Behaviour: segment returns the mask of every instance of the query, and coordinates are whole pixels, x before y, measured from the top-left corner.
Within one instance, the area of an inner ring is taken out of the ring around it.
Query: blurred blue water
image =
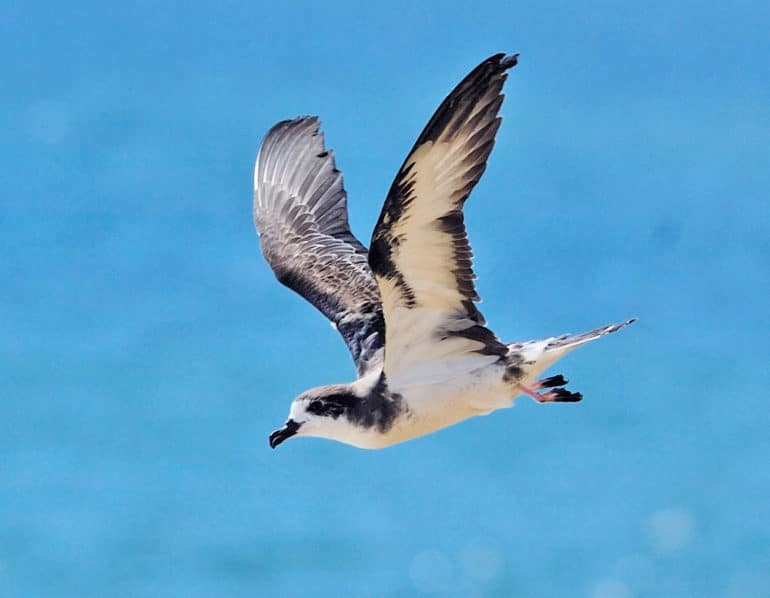
[[[184,7],[143,2],[97,6],[79,1],[57,10],[44,3],[6,3],[0,10],[0,49],[3,201],[0,213],[0,596],[183,596],[324,595],[398,596],[408,594],[627,597],[770,595],[770,411],[767,407],[770,265],[770,61],[767,6],[755,1],[709,8],[701,4],[477,6],[463,3],[407,5],[200,3]],[[350,379],[354,372],[343,344],[315,310],[277,284],[260,257],[250,215],[252,162],[261,136],[277,119],[319,113],[349,190],[352,227],[366,242],[391,178],[417,134],[446,92],[480,60],[496,51],[521,51],[521,63],[510,75],[497,148],[467,210],[485,316],[502,338],[512,341],[582,330],[637,314],[635,326],[571,355],[558,367],[587,398],[581,405],[536,406],[529,403],[381,452],[364,452],[318,440],[299,440],[270,451],[266,435],[284,419],[292,396],[312,385]]]

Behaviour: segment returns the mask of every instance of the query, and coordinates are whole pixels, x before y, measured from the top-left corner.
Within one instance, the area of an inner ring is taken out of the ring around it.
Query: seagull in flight
[[[476,304],[480,299],[475,289],[471,250],[464,225],[463,206],[485,170],[501,122],[502,86],[519,55],[497,54],[483,61],[445,98],[424,129],[397,174],[388,193],[367,250],[350,231],[346,192],[331,149],[326,149],[317,117],[302,117],[277,123],[262,141],[255,164],[253,212],[262,252],[278,280],[305,298],[330,320],[345,342],[357,367],[356,381],[317,387],[306,391],[293,400],[286,423],[268,437],[273,448],[293,436],[323,437],[365,449],[378,449],[428,434],[466,419],[511,406],[515,398],[525,394],[539,403],[578,402],[583,395],[567,390],[562,374],[539,379],[542,372],[574,348],[628,325],[633,319],[583,333],[508,344],[500,340],[488,327]]]

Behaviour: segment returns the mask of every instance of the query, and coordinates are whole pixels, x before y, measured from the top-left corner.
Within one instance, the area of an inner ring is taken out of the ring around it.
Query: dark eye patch
[[[335,419],[344,413],[347,402],[345,399],[336,395],[332,395],[323,399],[314,399],[309,402],[307,408],[307,412],[317,415],[333,417]]]

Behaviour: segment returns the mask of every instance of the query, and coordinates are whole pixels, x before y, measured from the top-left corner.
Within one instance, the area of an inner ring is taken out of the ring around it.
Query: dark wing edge
[[[384,326],[379,291],[367,262],[367,250],[353,235],[348,224],[347,199],[341,172],[335,166],[333,151],[326,149],[317,117],[301,117],[277,123],[266,135],[261,144],[255,165],[253,213],[263,255],[279,281],[306,299],[330,320],[347,344],[360,375],[366,370],[371,360],[384,343]]]
[[[508,55],[500,53],[485,60],[463,79],[443,101],[421,133],[398,173],[390,189],[372,236],[369,258],[369,264],[379,283],[383,278],[400,291],[399,303],[403,308],[419,307],[419,294],[411,287],[408,275],[399,268],[398,248],[413,231],[407,230],[410,211],[420,199],[415,191],[417,175],[425,155],[430,156],[431,147],[426,144],[451,144],[450,156],[442,159],[442,167],[453,166],[456,172],[448,170],[444,173],[448,179],[454,176],[449,192],[442,199],[445,210],[429,224],[437,235],[447,235],[453,253],[450,266],[461,299],[456,306],[456,319],[468,321],[463,329],[448,331],[447,335],[462,337],[481,343],[480,353],[503,356],[508,350],[485,325],[485,320],[475,304],[480,298],[476,291],[472,266],[472,252],[466,233],[462,209],[466,200],[484,172],[501,120],[498,113],[504,97],[501,91],[507,76],[506,71],[518,63],[518,54]]]

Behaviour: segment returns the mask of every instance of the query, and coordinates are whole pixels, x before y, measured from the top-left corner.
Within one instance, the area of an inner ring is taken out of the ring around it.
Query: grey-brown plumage
[[[326,150],[317,117],[306,117],[278,123],[270,130],[263,141],[256,161],[254,215],[263,253],[279,281],[303,296],[332,321],[346,342],[361,376],[372,363],[385,342],[385,318],[395,327],[393,307],[432,307],[410,279],[426,278],[423,265],[402,261],[400,249],[405,239],[426,237],[430,243],[443,245],[446,252],[435,255],[441,262],[426,265],[432,270],[430,282],[445,286],[443,299],[453,295],[442,309],[451,311],[452,323],[438,334],[466,339],[481,353],[503,357],[508,350],[485,325],[485,320],[475,305],[479,298],[473,282],[472,253],[465,231],[462,206],[483,173],[501,120],[498,114],[503,98],[501,91],[508,69],[517,64],[517,55],[496,54],[477,66],[444,100],[422,132],[394,180],[373,233],[370,252],[351,233],[347,215],[347,199],[340,172],[336,169],[332,150]],[[415,204],[415,178],[437,159],[442,161],[434,174],[442,179],[430,182],[431,204],[439,204],[425,222]],[[399,292],[381,297],[383,281],[394,282]]]
[[[307,299],[333,323],[345,341],[361,375],[384,341],[380,294],[367,262],[367,250],[352,234],[348,223],[347,200],[340,171],[336,169],[332,150],[326,150],[317,117],[306,117],[278,123],[268,133],[263,141],[256,161],[255,178],[254,216],[263,253],[279,281]]]

